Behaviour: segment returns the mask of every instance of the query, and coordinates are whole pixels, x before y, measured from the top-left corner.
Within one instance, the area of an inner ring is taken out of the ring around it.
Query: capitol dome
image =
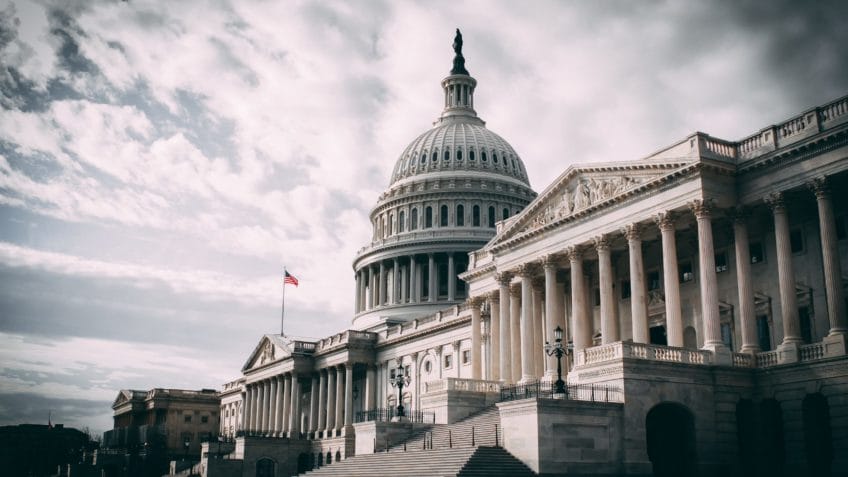
[[[468,264],[468,253],[485,245],[495,234],[497,223],[517,214],[537,195],[530,187],[524,164],[512,146],[499,135],[487,129],[473,107],[476,80],[465,70],[461,35],[458,31],[454,44],[455,55],[451,72],[441,83],[444,93],[444,109],[432,127],[411,142],[396,161],[387,190],[382,193],[370,215],[373,233],[371,243],[359,250],[353,264],[356,275],[356,297],[354,324],[357,329],[376,329],[387,321],[407,321],[464,301],[467,295],[464,283],[456,276],[465,271]]]

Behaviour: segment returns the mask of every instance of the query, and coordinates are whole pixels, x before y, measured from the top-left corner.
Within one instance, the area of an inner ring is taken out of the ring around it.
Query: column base
[[[525,385],[525,384],[537,382],[537,380],[535,376],[531,375],[524,375],[519,381],[517,384],[521,385]]]
[[[800,343],[792,341],[793,342],[785,342],[777,347],[778,357],[778,364],[786,364],[795,363],[800,361]]]
[[[829,335],[823,338],[822,342],[824,346],[824,356],[828,357],[835,356],[843,356],[848,354],[848,334],[844,333],[838,333]]]
[[[732,353],[728,347],[722,343],[712,344],[706,344],[700,349],[710,351],[712,354],[712,364],[722,366],[732,366],[733,361],[732,358]]]
[[[759,346],[754,345],[746,346],[743,345],[739,352],[743,353],[752,354],[756,354],[762,351]]]

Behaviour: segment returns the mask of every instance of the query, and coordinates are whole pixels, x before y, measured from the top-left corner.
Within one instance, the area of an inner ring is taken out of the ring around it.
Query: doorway
[[[654,477],[691,477],[696,475],[696,444],[693,413],[686,407],[677,403],[661,403],[651,409],[646,416],[646,426],[648,455],[653,467]]]

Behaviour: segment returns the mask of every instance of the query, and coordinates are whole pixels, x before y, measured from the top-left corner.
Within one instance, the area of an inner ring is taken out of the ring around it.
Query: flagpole
[[[284,270],[282,298],[282,302],[281,323],[281,336],[284,336],[284,327],[285,307],[285,290],[286,286],[285,279],[285,275],[287,272],[286,268],[284,265]]]

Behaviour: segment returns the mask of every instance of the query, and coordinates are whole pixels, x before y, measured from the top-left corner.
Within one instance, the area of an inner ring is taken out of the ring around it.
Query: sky
[[[286,290],[286,334],[320,338],[349,327],[353,308],[353,256],[371,237],[368,217],[402,149],[438,117],[443,102],[440,80],[450,72],[454,29],[462,28],[467,69],[478,81],[474,105],[488,127],[509,141],[525,162],[533,188],[539,192],[572,163],[639,159],[698,130],[733,141],[848,93],[847,2],[749,1],[478,1],[139,1],[0,1],[0,424],[60,422],[98,432],[111,428],[111,403],[121,388],[217,388],[235,378],[262,334],[280,332],[283,266],[301,281]]]

